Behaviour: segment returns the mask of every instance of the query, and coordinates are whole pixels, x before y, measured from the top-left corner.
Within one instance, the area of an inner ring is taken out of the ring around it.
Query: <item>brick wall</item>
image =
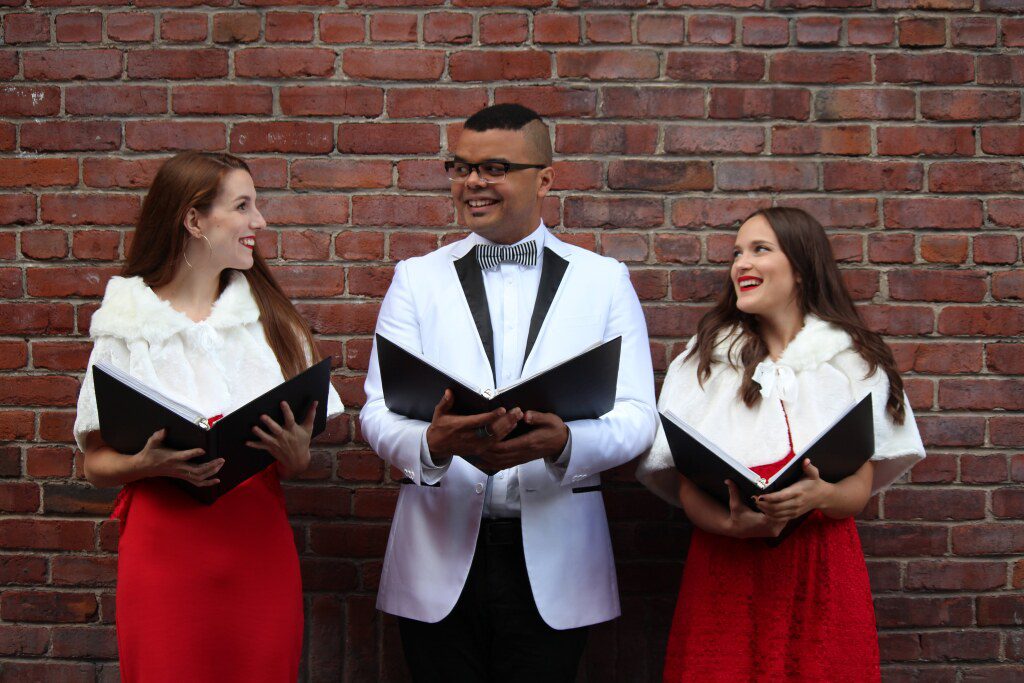
[[[356,419],[376,311],[397,260],[434,249],[458,234],[439,161],[460,120],[487,103],[521,101],[549,117],[557,155],[557,190],[546,204],[545,219],[568,239],[628,262],[645,308],[658,372],[679,351],[721,280],[738,218],[774,202],[805,207],[829,227],[837,257],[865,316],[895,348],[931,456],[903,483],[869,504],[860,527],[872,577],[887,681],[979,681],[1024,677],[1024,453],[1024,319],[1020,229],[1024,223],[1021,104],[1024,75],[1022,0],[349,0],[100,0],[0,0],[0,413],[0,680],[117,680],[113,626],[117,525],[106,520],[113,494],[87,486],[70,436],[77,390],[89,350],[87,330],[107,278],[115,272],[145,187],[160,161],[179,149],[231,150],[251,160],[269,223],[259,245],[337,359],[334,380],[350,411],[319,443],[311,471],[286,489],[307,588],[304,680],[406,680],[393,621],[374,612],[374,595],[396,491],[389,474],[359,438]],[[687,538],[686,522],[633,483],[628,467],[613,473],[605,494],[619,561],[624,617],[594,631],[584,668],[584,681],[656,681]]]

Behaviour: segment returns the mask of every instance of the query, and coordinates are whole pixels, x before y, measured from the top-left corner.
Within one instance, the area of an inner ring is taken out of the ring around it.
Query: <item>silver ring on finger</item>
[[[477,428],[476,433],[477,437],[483,440],[488,439],[494,436],[494,435],[490,430],[488,425],[484,425]]]

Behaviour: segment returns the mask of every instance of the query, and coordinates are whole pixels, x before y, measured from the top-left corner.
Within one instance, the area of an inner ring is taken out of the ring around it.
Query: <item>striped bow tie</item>
[[[476,258],[482,270],[496,269],[501,263],[511,263],[526,266],[535,266],[537,262],[537,245],[535,239],[513,246],[496,244],[477,244],[476,249]]]

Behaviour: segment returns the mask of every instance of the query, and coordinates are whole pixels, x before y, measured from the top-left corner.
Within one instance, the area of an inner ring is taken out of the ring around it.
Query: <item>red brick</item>
[[[329,259],[331,237],[328,232],[320,230],[305,230],[299,231],[290,230],[281,232],[282,246],[282,258],[289,260],[313,260],[324,261]]]
[[[33,622],[53,622],[64,623],[93,621],[99,608],[94,595],[87,593],[48,592],[38,591],[7,591],[0,598],[0,614],[5,620]]]
[[[480,16],[479,25],[479,39],[481,44],[508,44],[517,45],[525,42],[528,35],[528,17],[524,14],[499,13]]]
[[[1019,447],[1024,446],[1024,420],[1017,416],[1009,417],[991,417],[990,424],[990,437],[992,444],[996,446]],[[1015,463],[1013,472],[1017,473],[1017,467]],[[1014,480],[1019,479],[1014,473]]]
[[[825,89],[817,95],[815,105],[816,116],[822,120],[839,120],[864,119],[868,120],[891,119],[913,119],[915,115],[915,96],[913,90],[875,89]]]
[[[871,150],[871,130],[866,126],[775,126],[772,131],[772,154],[791,155],[821,154],[844,155],[869,155]]]
[[[151,42],[154,36],[154,16],[148,13],[130,12],[115,12],[107,15],[106,22],[107,36],[110,40],[122,42]]]
[[[213,151],[225,149],[226,129],[223,123],[215,122],[182,122],[171,120],[155,120],[153,121],[129,121],[125,123],[125,144],[130,149],[140,151],[155,151],[192,149]]]
[[[639,43],[646,44],[681,45],[685,42],[686,27],[685,22],[686,17],[668,14],[641,14],[637,20],[637,38]]]
[[[119,269],[108,267],[86,267],[74,269],[31,268],[26,271],[27,279],[27,291],[30,296],[51,298],[71,296],[95,297],[102,296],[107,279],[119,273]]]
[[[979,55],[977,62],[977,80],[978,84],[995,85],[1024,85],[1024,56],[1017,54],[1005,54],[1003,55]]]
[[[692,161],[617,160],[609,162],[608,170],[608,187],[614,189],[639,190],[661,192],[674,192],[690,190],[712,190],[714,183],[714,178],[711,163],[701,161]]]
[[[120,240],[120,233],[115,231],[90,230],[86,231],[74,231],[72,245],[72,253],[75,258],[89,260],[116,260],[119,256],[118,251]]]
[[[7,51],[0,54],[0,78],[11,79],[15,77],[18,73],[18,59],[19,55],[13,51]]]
[[[352,198],[352,220],[354,224],[367,226],[438,227],[449,225],[454,221],[454,209],[450,200],[444,197],[421,197],[401,196],[356,196]]]
[[[272,272],[286,293],[293,298],[327,298],[341,295],[344,291],[345,287],[344,269],[339,265],[319,266],[299,265],[294,266],[272,266]]]
[[[982,555],[991,555],[1018,554],[1024,550],[1024,524],[976,524],[952,527],[952,546],[954,554],[967,556]],[[995,604],[983,604],[989,598],[979,597],[978,625],[991,625],[1001,623],[1001,619],[996,614]]]
[[[384,240],[383,233],[363,231],[349,231],[339,233],[335,239],[335,252],[338,257],[347,260],[381,260],[384,256]]]
[[[901,126],[899,127],[878,127],[877,132],[877,147],[879,155],[910,156],[973,156],[975,145],[974,131],[969,127],[947,127]]]
[[[1016,199],[992,199],[987,202],[989,220],[996,225],[1007,227],[1024,227],[1024,201]]]
[[[994,273],[992,276],[992,297],[997,300],[1019,300],[1024,299],[1024,272],[1018,271],[1010,271],[1006,272]]]
[[[883,207],[886,228],[907,229],[934,228],[956,229],[977,228],[982,224],[982,204],[977,200],[957,198],[893,198],[884,200]]]
[[[116,636],[113,628],[97,628],[93,626],[87,627],[67,627],[54,629],[52,635],[53,642],[51,653],[53,657],[70,658],[81,658],[86,657],[98,659],[116,659],[118,654]]]
[[[981,235],[973,238],[973,253],[975,264],[1011,264],[1017,262],[1019,255],[1018,240],[1014,235]]]
[[[949,20],[952,45],[960,47],[995,47],[999,34],[998,25],[995,19],[984,17],[954,17]]]
[[[729,275],[725,268],[706,269],[702,268],[676,268],[671,273],[672,295],[673,300],[682,301],[712,301],[716,299],[724,288],[729,286]]]
[[[110,150],[117,149],[121,143],[121,134],[120,123],[113,121],[46,121],[42,122],[23,123],[21,127],[21,146],[22,150],[43,151],[67,151]]]
[[[58,114],[60,109],[60,90],[56,87],[34,87],[0,86],[0,116],[17,117],[39,117],[52,116]]]
[[[0,223],[5,225],[26,224],[36,222],[36,207],[35,196],[31,194],[1,194],[0,199]],[[69,178],[68,185],[71,182]]]
[[[838,45],[842,26],[842,19],[837,16],[811,16],[797,18],[796,25],[796,39],[798,45],[820,46],[833,45]]]
[[[664,148],[667,153],[692,154],[759,154],[764,150],[765,130],[754,126],[665,126]]]
[[[32,627],[20,624],[15,624],[0,626],[0,654],[7,656],[44,655],[49,647],[49,629],[44,627]]]
[[[928,308],[916,306],[882,306],[860,305],[858,311],[868,327],[881,334],[896,335],[900,336],[930,334],[934,331],[934,312]]]
[[[776,53],[772,55],[769,73],[770,80],[786,83],[816,83],[841,84],[867,82],[871,80],[871,67],[869,54],[860,52],[836,53],[797,51]]]
[[[382,89],[358,86],[296,86],[281,88],[279,95],[282,113],[291,116],[377,116],[382,113],[384,97]]]
[[[172,108],[176,114],[205,114],[221,116],[231,114],[271,114],[273,110],[273,93],[271,88],[265,86],[226,85],[222,86],[183,86],[172,88]]]
[[[21,187],[75,185],[78,181],[78,167],[77,160],[69,158],[7,158],[0,166],[0,187]]]
[[[91,84],[87,86],[67,87],[65,91],[65,107],[68,114],[77,115],[109,115],[128,114],[132,115],[159,114],[167,111],[166,96],[167,88],[154,86],[120,86]]]
[[[419,80],[434,81],[440,77],[444,69],[444,52],[437,50],[385,50],[356,48],[345,50],[342,63],[343,72],[351,78],[389,80]]]
[[[601,253],[623,262],[640,262],[647,258],[647,242],[637,235],[617,234],[613,234],[603,237]],[[635,269],[630,271],[631,283],[640,301],[663,300],[668,292],[669,271],[657,269]]]
[[[988,154],[1019,156],[1024,154],[1024,132],[1019,125],[995,126],[981,128],[981,149]]]
[[[33,513],[38,511],[40,503],[40,494],[38,485],[30,482],[0,482],[0,510],[6,513]]]
[[[403,189],[448,191],[450,187],[450,182],[446,176],[442,163],[435,159],[413,159],[400,161],[397,165],[398,175],[398,187]],[[556,181],[559,174],[556,173]]]
[[[176,12],[161,14],[160,31],[161,40],[172,42],[197,42],[204,41],[207,37],[208,16],[204,14],[185,12]]]
[[[654,154],[658,133],[657,127],[653,125],[613,124],[559,124],[555,132],[555,151],[566,154]]]
[[[805,162],[775,161],[724,161],[717,164],[716,173],[719,189],[727,191],[784,190],[804,190],[815,189],[818,185],[816,165]]]
[[[1019,192],[1024,190],[1024,170],[1020,163],[976,162],[943,162],[934,164],[929,168],[929,187],[933,192],[952,193],[972,193]]]
[[[424,42],[431,43],[466,44],[472,41],[473,31],[473,16],[468,13],[440,12],[433,12],[425,15],[423,22],[423,30]]]
[[[672,224],[677,227],[697,228],[702,229],[711,227],[718,228],[738,228],[739,224],[757,210],[771,205],[769,200],[727,198],[705,199],[696,197],[677,200],[673,205]],[[726,258],[731,261],[731,251],[734,240],[734,235],[723,236],[728,241]],[[712,260],[712,250],[709,242],[708,260]]]
[[[75,419],[75,412],[53,411],[41,411],[39,425],[39,438],[46,441],[71,443],[74,441],[73,426]],[[72,449],[50,449],[64,452],[64,457],[68,462],[69,469],[74,456]],[[30,463],[35,449],[30,449],[27,453]]]
[[[266,14],[264,35],[266,42],[308,42],[313,39],[314,31],[314,15],[308,12],[277,12],[271,11]]]
[[[192,48],[188,49],[147,49],[128,52],[127,63],[127,73],[131,79],[196,79],[219,78],[227,76],[227,51],[213,48]],[[120,66],[117,73],[120,75]]]
[[[933,54],[893,54],[879,54],[875,60],[875,80],[880,83],[918,83],[941,84],[967,83],[974,79],[974,65],[973,56],[955,53]]]
[[[944,263],[959,264],[965,262],[968,252],[969,239],[965,236],[927,235],[921,238],[921,256],[926,261],[934,263]]]
[[[232,152],[240,153],[263,152],[290,152],[304,154],[323,154],[331,151],[334,147],[333,130],[332,124],[325,122],[286,122],[277,121],[260,123],[254,122],[244,122],[235,124],[232,128],[230,146]]]
[[[877,199],[871,198],[839,197],[811,197],[809,198],[795,198],[787,201],[786,205],[805,210],[813,216],[826,228],[843,228],[874,227],[878,225]]]
[[[149,186],[157,170],[164,160],[158,159],[129,160],[113,158],[85,158],[83,162],[83,180],[87,186],[97,188],[144,188]]]
[[[387,291],[393,276],[393,267],[362,267],[352,266],[347,269],[348,292],[350,295],[361,296],[382,297]]]
[[[670,78],[683,81],[714,81],[751,82],[761,80],[765,73],[765,60],[763,55],[751,52],[727,51],[688,51],[684,52],[672,52],[668,55],[666,75]]]
[[[1005,18],[1001,20],[1002,32],[1002,42],[1005,47],[1019,47],[1024,46],[1024,18]]]
[[[0,519],[0,548],[20,548],[46,550],[94,550],[95,523],[89,521],[42,519]],[[8,592],[4,596],[12,594]]]
[[[700,89],[676,87],[643,88],[637,87],[612,87],[603,90],[604,107],[603,112],[605,116],[620,118],[702,118],[704,114],[704,94]]]
[[[314,160],[298,160],[292,163],[291,174],[291,188],[296,189],[350,189],[387,187],[391,185],[392,169],[389,161],[373,160],[312,159]]]
[[[556,12],[540,13],[534,16],[534,42],[538,44],[575,44],[580,42],[581,34],[579,17],[572,14],[564,14]],[[641,17],[639,22],[643,23],[644,17]]]
[[[922,17],[903,17],[898,20],[899,36],[899,44],[904,47],[935,47],[944,46],[946,42],[946,24],[944,18]]]
[[[984,519],[986,496],[983,490],[956,489],[934,489],[905,488],[899,487],[886,493],[885,502],[886,519],[895,520],[926,520],[931,521]]]
[[[766,47],[774,47],[785,46],[789,44],[789,20],[784,17],[760,16],[743,16],[742,21],[742,42],[745,46]]]
[[[0,369],[10,370],[24,368],[27,364],[28,359],[27,344],[23,341],[2,341],[0,344]],[[28,435],[29,437],[34,430],[34,421],[31,414],[27,414],[27,425],[30,431]],[[0,420],[4,419],[5,415],[0,412]]]
[[[954,336],[970,335],[981,336],[1014,336],[1024,333],[1024,309],[1012,306],[982,306],[978,307],[948,306],[940,311],[938,331],[942,334]]]
[[[136,195],[92,195],[70,194],[51,194],[41,196],[41,217],[44,222],[71,225],[133,225],[140,205],[140,197]]]
[[[564,222],[567,228],[622,228],[639,229],[662,226],[664,219],[663,209],[660,200],[617,198],[608,199],[588,198],[566,198],[565,203],[565,210]]]
[[[950,302],[980,302],[987,292],[987,273],[980,271],[946,271],[909,270],[889,273],[890,296],[895,300],[937,301]]]
[[[510,87],[499,87],[494,89],[494,103],[520,103],[528,106],[542,116],[569,116],[576,117],[593,116],[597,109],[597,93],[590,89],[575,88],[559,86],[545,86]]]
[[[50,41],[50,29],[49,16],[38,12],[31,13],[7,13],[3,18],[4,39],[6,44],[44,43]]]
[[[823,180],[825,190],[856,191],[869,191],[874,190],[895,191],[918,190],[922,188],[923,168],[921,164],[906,162],[872,162],[838,161],[823,163]]]
[[[689,17],[687,23],[687,42],[692,45],[711,45],[720,46],[732,44],[735,37],[735,20],[729,16],[694,14]]]
[[[438,244],[438,237],[435,233],[419,232],[394,232],[389,235],[388,258],[393,261],[397,261],[425,254],[437,248]]]
[[[939,399],[942,409],[963,410],[991,410],[995,409],[1020,410],[1024,407],[1024,380],[1018,379],[995,380],[987,379],[950,379],[939,382]]]
[[[847,23],[847,39],[850,46],[873,46],[890,45],[895,37],[895,24],[893,19],[888,17],[858,17],[849,19]]]
[[[926,91],[921,94],[921,113],[926,119],[936,120],[963,121],[1001,119],[1015,119],[1020,116],[1021,103],[1019,94],[996,91]]]
[[[99,42],[102,38],[102,30],[103,16],[98,13],[65,13],[56,16],[55,20],[56,36],[57,41],[61,43],[84,43]]]
[[[1024,344],[1006,343],[997,343],[993,344],[986,344],[987,367],[989,371],[1002,374],[1024,374]]]
[[[961,457],[961,480],[965,483],[994,483],[1007,481],[1008,475],[1008,465],[1006,457],[1000,454],[994,455],[965,455]]]
[[[60,230],[35,230],[21,233],[21,247],[22,253],[25,257],[38,260],[66,258],[68,251],[68,241],[66,233]]]
[[[712,88],[710,92],[710,103],[709,116],[713,119],[745,119],[776,118],[798,120],[806,120],[810,114],[810,92],[804,89],[778,88]]]
[[[260,33],[261,17],[258,12],[224,12],[213,15],[213,42],[218,43],[245,43],[257,41]],[[321,27],[326,23],[330,16],[325,14],[321,19]],[[323,34],[323,28],[321,28],[321,38],[326,42],[331,42]]]
[[[319,48],[246,48],[235,52],[235,73],[240,78],[280,78],[329,77],[334,75],[336,54],[334,50]]]
[[[473,50],[453,53],[449,61],[449,72],[453,81],[529,80],[547,78],[551,76],[551,64],[549,55],[545,52],[535,51],[493,51],[481,52]]]
[[[440,129],[435,124],[421,123],[358,123],[348,124],[339,124],[337,149],[342,153],[367,154],[412,154],[435,153],[440,151]]]
[[[415,87],[388,89],[388,114],[390,118],[460,117],[467,117],[487,105],[487,91],[482,88],[461,88],[440,90],[436,88],[426,88]]]
[[[37,335],[42,334],[49,335],[70,334],[74,328],[74,308],[68,304],[0,303],[0,333],[7,335]]]
[[[654,238],[654,250],[656,260],[660,263],[682,263],[693,264],[699,261],[701,253],[700,241],[697,237],[690,235],[664,234],[656,234]]]
[[[0,412],[0,437],[5,441],[30,440],[34,435],[35,431],[34,416],[32,412],[19,410],[4,410]]]
[[[121,51],[112,49],[93,49],[77,50],[63,48],[59,50],[46,50],[27,52],[23,54],[23,66],[25,78],[29,80],[68,80],[83,79],[92,80],[116,78],[121,76]]]
[[[346,223],[348,219],[348,200],[342,196],[323,194],[292,195],[266,197],[262,202],[261,211],[268,223],[275,226],[286,225],[320,225],[333,226]],[[290,231],[282,234],[285,258],[295,258],[294,254],[289,256],[289,235],[303,235],[302,241],[307,241],[317,234],[323,234],[325,241],[317,239],[325,245],[329,243],[330,234],[326,232],[308,231],[296,233]],[[327,246],[323,249],[325,256],[321,260],[326,260]]]
[[[669,336],[667,337],[691,336],[696,330],[697,322],[707,310],[707,306],[693,306],[677,304],[665,306],[658,306],[646,305],[643,310],[650,335],[654,337]]]

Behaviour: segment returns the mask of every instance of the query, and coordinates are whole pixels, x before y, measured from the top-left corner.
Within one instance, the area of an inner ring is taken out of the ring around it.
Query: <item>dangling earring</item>
[[[193,267],[192,265],[189,261],[187,257],[187,255],[185,251],[183,251],[182,256],[186,264],[190,270],[194,268]]]
[[[205,234],[200,233],[202,238],[205,240],[208,246],[208,261],[212,259],[213,253],[213,248],[211,243],[208,238]]]

